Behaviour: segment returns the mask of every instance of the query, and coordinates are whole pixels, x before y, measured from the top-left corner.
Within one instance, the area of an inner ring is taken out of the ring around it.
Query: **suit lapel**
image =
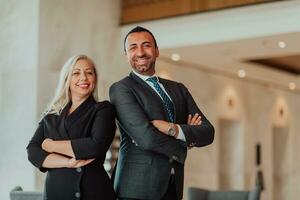
[[[173,103],[174,108],[175,122],[176,120],[176,109],[179,104],[178,103],[174,89],[168,82],[167,80],[160,78],[159,77],[159,82],[163,85],[169,96],[170,96]],[[163,110],[164,108],[164,103],[160,96],[143,80],[137,76],[132,72],[131,72],[129,76],[135,80],[138,84],[142,84],[141,85],[149,90],[157,100],[161,102],[160,104],[162,107]],[[166,115],[167,117],[167,112]]]
[[[158,95],[156,91],[155,92],[153,88],[152,88],[143,80],[137,76],[132,72],[130,73],[130,77],[134,79],[137,83],[148,89],[153,95],[153,97],[157,99],[157,100],[161,102],[162,108],[164,108],[164,103],[160,96]]]

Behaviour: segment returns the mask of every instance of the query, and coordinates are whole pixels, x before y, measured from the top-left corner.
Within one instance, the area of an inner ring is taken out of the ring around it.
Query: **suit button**
[[[80,193],[78,192],[76,192],[75,195],[76,198],[80,198]]]
[[[172,163],[174,160],[177,161],[179,160],[177,156],[173,155],[169,160],[169,163]]]
[[[79,173],[83,172],[82,171],[81,167],[77,167],[79,168],[76,168],[76,171]]]
[[[178,157],[173,155],[172,158],[173,160],[178,161],[179,160]]]

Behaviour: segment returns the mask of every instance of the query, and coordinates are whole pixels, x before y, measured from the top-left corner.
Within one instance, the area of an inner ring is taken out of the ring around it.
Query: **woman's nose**
[[[85,73],[81,73],[80,79],[82,80],[86,80],[86,74]]]

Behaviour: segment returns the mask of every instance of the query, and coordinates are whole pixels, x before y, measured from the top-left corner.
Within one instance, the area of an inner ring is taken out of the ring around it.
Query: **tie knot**
[[[149,81],[153,83],[157,83],[158,82],[158,78],[155,76],[153,77],[147,78],[147,81]]]

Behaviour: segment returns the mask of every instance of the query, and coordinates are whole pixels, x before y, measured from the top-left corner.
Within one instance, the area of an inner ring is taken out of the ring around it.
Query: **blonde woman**
[[[72,57],[66,62],[61,71],[60,77],[55,96],[46,111],[44,116],[40,122],[36,131],[27,147],[28,157],[29,161],[43,172],[47,172],[45,184],[44,199],[51,200],[67,200],[71,199],[92,200],[106,200],[115,199],[115,195],[111,181],[103,166],[106,153],[114,137],[115,131],[115,115],[113,107],[108,101],[97,102],[97,74],[95,66],[92,60],[84,55],[77,55]]]

